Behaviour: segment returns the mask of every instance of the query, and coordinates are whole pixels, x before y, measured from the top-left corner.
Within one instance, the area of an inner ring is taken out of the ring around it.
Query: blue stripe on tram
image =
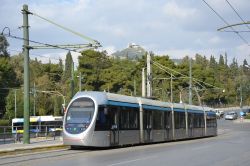
[[[142,105],[143,108],[146,109],[158,110],[165,111],[171,111],[171,108],[163,107],[156,106],[148,105]]]
[[[109,105],[120,106],[133,107],[139,107],[139,104],[131,103],[124,102],[114,101],[108,100],[107,104]]]

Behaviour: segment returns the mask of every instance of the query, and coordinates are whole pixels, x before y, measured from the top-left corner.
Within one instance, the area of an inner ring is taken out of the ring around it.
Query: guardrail
[[[50,139],[56,139],[56,137],[60,137],[62,134],[62,126],[46,125],[35,125],[31,126],[30,127],[30,138],[33,139],[39,138]],[[14,126],[12,129],[12,126],[0,126],[0,144],[15,143],[24,141],[23,140],[23,133],[22,126]]]

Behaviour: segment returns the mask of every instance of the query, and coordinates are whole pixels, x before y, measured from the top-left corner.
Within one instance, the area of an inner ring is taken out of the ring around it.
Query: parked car
[[[236,112],[234,111],[227,113],[225,117],[225,120],[233,120],[237,119],[238,116]]]

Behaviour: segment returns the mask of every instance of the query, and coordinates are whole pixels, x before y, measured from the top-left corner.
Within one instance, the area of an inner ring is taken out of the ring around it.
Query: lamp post
[[[189,104],[192,105],[192,58],[190,58],[189,61],[189,78],[190,76],[189,85]]]

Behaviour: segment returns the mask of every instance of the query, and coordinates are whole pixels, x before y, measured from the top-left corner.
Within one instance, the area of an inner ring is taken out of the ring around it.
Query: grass
[[[249,114],[244,118],[246,119],[250,119],[250,114]]]

